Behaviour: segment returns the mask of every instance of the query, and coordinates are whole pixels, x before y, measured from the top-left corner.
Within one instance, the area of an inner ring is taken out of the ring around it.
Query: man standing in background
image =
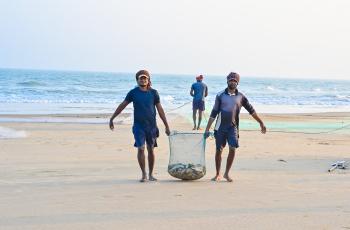
[[[190,94],[193,98],[192,109],[193,107],[193,121],[194,125],[193,130],[200,130],[200,126],[202,118],[202,114],[205,109],[205,98],[208,94],[208,90],[207,85],[202,82],[203,80],[203,75],[200,75],[196,77],[196,82],[192,84],[190,92]],[[198,124],[196,127],[196,121],[197,109],[198,111]]]

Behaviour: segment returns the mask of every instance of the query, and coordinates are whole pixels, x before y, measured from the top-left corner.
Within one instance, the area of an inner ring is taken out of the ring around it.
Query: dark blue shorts
[[[225,147],[227,142],[230,147],[238,148],[239,147],[238,140],[238,135],[237,128],[234,126],[233,126],[228,129],[224,131],[219,130],[215,130],[214,132],[214,136],[216,141],[216,149],[219,150]]]
[[[202,100],[193,100],[192,106],[193,108],[193,110],[197,110],[204,111],[205,109],[205,102]]]
[[[134,136],[135,142],[134,146],[138,148],[143,147],[145,144],[146,141],[147,146],[153,147],[157,147],[157,142],[156,140],[158,136],[159,138],[159,130],[156,126],[152,127],[144,127],[140,125],[136,124],[134,124],[132,129]]]

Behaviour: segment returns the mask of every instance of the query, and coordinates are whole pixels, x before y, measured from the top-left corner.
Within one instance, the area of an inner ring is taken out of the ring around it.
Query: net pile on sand
[[[186,180],[196,180],[202,178],[206,174],[205,157],[205,140],[202,133],[183,133],[174,131],[169,137],[170,155],[168,169],[168,173],[172,176],[179,179]]]

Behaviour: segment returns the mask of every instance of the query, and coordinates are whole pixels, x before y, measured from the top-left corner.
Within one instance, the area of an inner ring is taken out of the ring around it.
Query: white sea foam
[[[170,95],[167,95],[162,97],[162,101],[166,102],[171,103],[174,101],[174,97]]]
[[[23,138],[27,136],[26,132],[24,131],[19,131],[9,128],[1,127],[0,125],[0,139],[6,139],[19,138]]]
[[[350,102],[350,95],[336,95],[337,100],[343,101],[346,102]]]

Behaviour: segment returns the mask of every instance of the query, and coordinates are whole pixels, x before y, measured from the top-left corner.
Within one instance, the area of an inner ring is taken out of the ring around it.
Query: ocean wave
[[[336,95],[336,98],[339,100],[347,102],[350,102],[350,95]]]
[[[271,105],[320,105],[329,106],[346,105],[350,106],[350,96],[338,95],[313,96],[305,97],[282,96],[278,97],[274,97],[267,95],[256,95],[252,96],[248,96],[249,101],[254,105],[255,103]],[[67,96],[59,98],[52,97],[34,98],[25,98],[9,97],[0,99],[0,103],[2,107],[6,108],[7,104],[21,104],[53,105],[68,104],[72,105],[77,104],[77,105],[100,104],[117,104],[124,100],[124,96],[122,97],[100,97],[95,95],[90,97],[67,97]],[[189,97],[177,97],[169,95],[166,96],[162,96],[160,97],[163,107],[173,108],[179,106],[193,100]],[[206,104],[213,104],[215,100],[214,96],[206,99]]]
[[[6,100],[0,100],[0,103],[4,104],[5,107],[7,103],[8,104],[22,104],[20,103],[27,104],[89,104],[93,103],[100,104],[113,104],[118,103],[122,100],[112,99],[102,99],[98,100],[98,99],[93,100],[85,99],[10,99]]]
[[[165,95],[167,96],[163,96],[161,99],[164,101],[169,102],[173,102],[174,101],[174,97],[170,95]]]
[[[35,81],[23,81],[25,82],[20,82],[16,84],[20,86],[30,87],[43,86],[47,86],[47,84],[41,82]]]

